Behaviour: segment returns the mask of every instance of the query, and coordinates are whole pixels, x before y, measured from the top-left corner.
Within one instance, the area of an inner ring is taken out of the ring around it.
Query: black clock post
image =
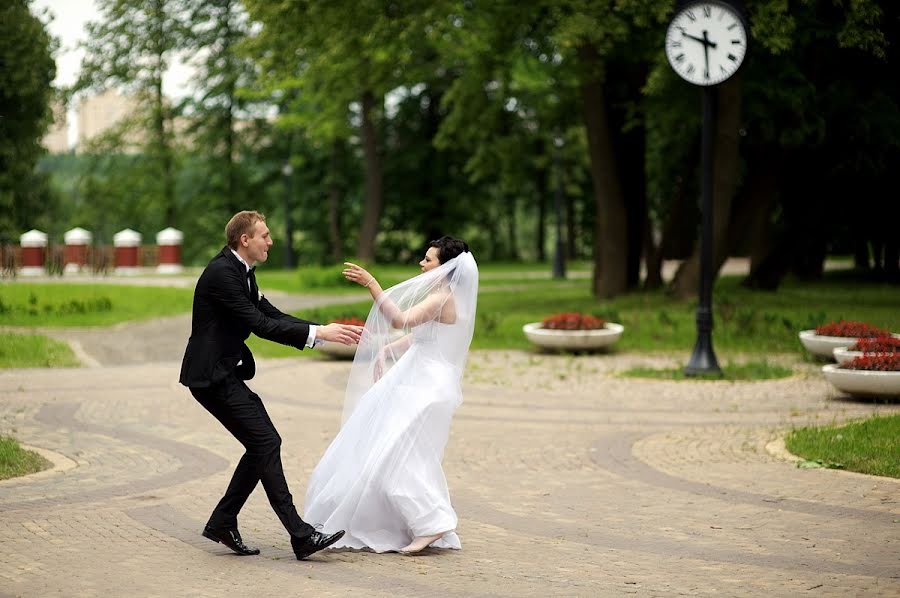
[[[699,299],[696,315],[697,336],[692,355],[684,370],[685,376],[722,375],[712,344],[713,313],[712,302],[713,199],[712,195],[713,177],[713,149],[717,104],[716,87],[706,85],[703,89],[703,113],[701,151],[702,190],[701,197],[701,233],[700,256]]]
[[[702,220],[700,252],[699,301],[696,315],[697,337],[693,352],[684,372],[686,376],[709,375],[722,375],[712,344],[713,313],[712,304],[713,258],[713,176],[714,144],[717,104],[717,85],[731,77],[741,66],[747,49],[747,27],[739,0],[681,0],[678,5],[667,30],[665,50],[672,69],[688,83],[702,87],[703,114],[701,160],[701,210]]]

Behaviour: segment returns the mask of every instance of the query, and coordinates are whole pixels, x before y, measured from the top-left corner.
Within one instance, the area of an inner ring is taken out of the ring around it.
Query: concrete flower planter
[[[799,335],[800,340],[804,347],[812,354],[818,357],[829,360],[834,359],[833,349],[838,348],[845,348],[855,343],[857,339],[850,337],[820,336],[816,334],[814,329],[801,331]]]
[[[827,380],[839,390],[852,396],[887,398],[900,398],[900,371],[874,371],[845,369],[836,364],[830,364],[822,367],[822,371]]]
[[[529,341],[543,349],[561,351],[581,351],[602,349],[610,346],[619,340],[624,330],[624,326],[614,323],[606,323],[603,329],[589,330],[559,330],[542,328],[542,323],[536,322],[523,325],[523,331]]]
[[[851,351],[846,348],[848,347],[837,347],[832,350],[833,356],[838,365],[842,366],[848,363],[857,357],[861,357],[864,353],[860,351]]]

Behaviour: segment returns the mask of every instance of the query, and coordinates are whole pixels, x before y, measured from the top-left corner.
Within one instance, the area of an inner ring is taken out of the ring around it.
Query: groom
[[[339,540],[345,531],[327,535],[317,532],[298,515],[285,479],[280,454],[281,438],[272,423],[260,398],[244,383],[255,375],[255,361],[244,341],[253,333],[260,337],[297,348],[312,347],[323,339],[348,345],[358,343],[362,329],[357,326],[334,324],[318,326],[282,313],[258,292],[254,264],[266,261],[272,242],[263,214],[253,211],[242,211],[233,216],[225,228],[227,246],[212,259],[199,278],[194,294],[191,334],[182,364],[180,383],[189,387],[192,394],[246,449],[227,489],[205,526],[203,536],[227,546],[240,555],[259,555],[259,550],[245,545],[238,530],[237,515],[257,483],[261,481],[271,505],[290,535],[292,547],[298,559],[303,559]]]

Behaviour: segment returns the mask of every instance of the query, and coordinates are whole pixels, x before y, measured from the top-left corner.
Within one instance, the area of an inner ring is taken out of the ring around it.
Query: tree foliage
[[[44,151],[41,145],[41,139],[52,119],[51,102],[55,96],[52,84],[56,71],[53,55],[56,45],[41,19],[31,12],[29,0],[11,0],[0,7],[0,237],[15,238],[25,230],[41,225],[42,213],[32,207],[49,201],[45,176],[34,168]]]
[[[245,0],[246,15],[235,0],[103,0],[104,24],[95,24],[86,81],[158,90],[159,68],[179,49],[195,55],[197,93],[179,107],[189,123],[181,148],[171,144],[171,127],[151,127],[158,142],[138,155],[98,162],[92,192],[113,208],[124,187],[145,219],[189,223],[206,236],[215,235],[229,212],[250,203],[274,213],[302,260],[337,261],[350,251],[369,260],[409,259],[432,236],[447,233],[465,237],[486,259],[546,258],[556,218],[553,197],[559,187],[568,255],[594,260],[594,293],[603,298],[639,287],[642,261],[648,287],[662,285],[662,259],[686,259],[672,289],[688,296],[696,290],[700,135],[700,92],[677,77],[665,60],[662,44],[673,0],[542,0],[524,5],[508,1],[437,0],[430,2],[276,2]],[[754,267],[748,285],[773,289],[787,273],[816,277],[828,251],[856,251],[858,262],[897,267],[896,246],[885,229],[899,202],[874,190],[897,187],[894,171],[900,137],[900,93],[896,76],[899,5],[883,0],[746,1],[751,34],[748,56],[739,74],[717,90],[720,106],[716,144],[716,260],[748,254]],[[849,216],[840,216],[848,198],[864,197]],[[173,181],[167,188],[160,160],[166,154]],[[160,100],[158,113],[166,123],[175,111]],[[202,240],[189,253],[203,256]]]
[[[73,88],[77,92],[87,90],[96,91],[118,86],[138,99],[142,107],[130,120],[138,134],[136,138],[146,138],[141,149],[150,169],[156,172],[150,177],[155,183],[153,192],[154,202],[162,206],[165,224],[175,225],[175,154],[173,138],[173,107],[163,90],[163,78],[171,63],[174,53],[183,47],[186,34],[185,8],[181,0],[98,0],[97,5],[101,20],[87,24],[88,37],[83,46],[85,52],[78,81]]]

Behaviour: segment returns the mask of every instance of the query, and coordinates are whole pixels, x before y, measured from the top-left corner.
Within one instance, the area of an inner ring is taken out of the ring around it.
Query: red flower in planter
[[[889,336],[868,338],[859,338],[856,343],[847,348],[850,351],[858,351],[866,353],[900,353],[900,338]]]
[[[349,325],[365,327],[365,321],[361,319],[354,316],[349,317],[344,317],[338,318],[333,321],[335,323]]]
[[[594,330],[604,328],[606,322],[599,318],[590,315],[572,312],[559,314],[545,318],[542,323],[542,328],[546,329],[561,330]]]
[[[900,372],[900,353],[874,353],[863,355],[854,359],[842,367],[846,369],[874,371],[883,371]]]
[[[836,323],[830,323],[816,327],[815,331],[816,335],[825,336],[867,338],[890,336],[890,332],[870,325],[864,322],[846,321],[842,320]]]

